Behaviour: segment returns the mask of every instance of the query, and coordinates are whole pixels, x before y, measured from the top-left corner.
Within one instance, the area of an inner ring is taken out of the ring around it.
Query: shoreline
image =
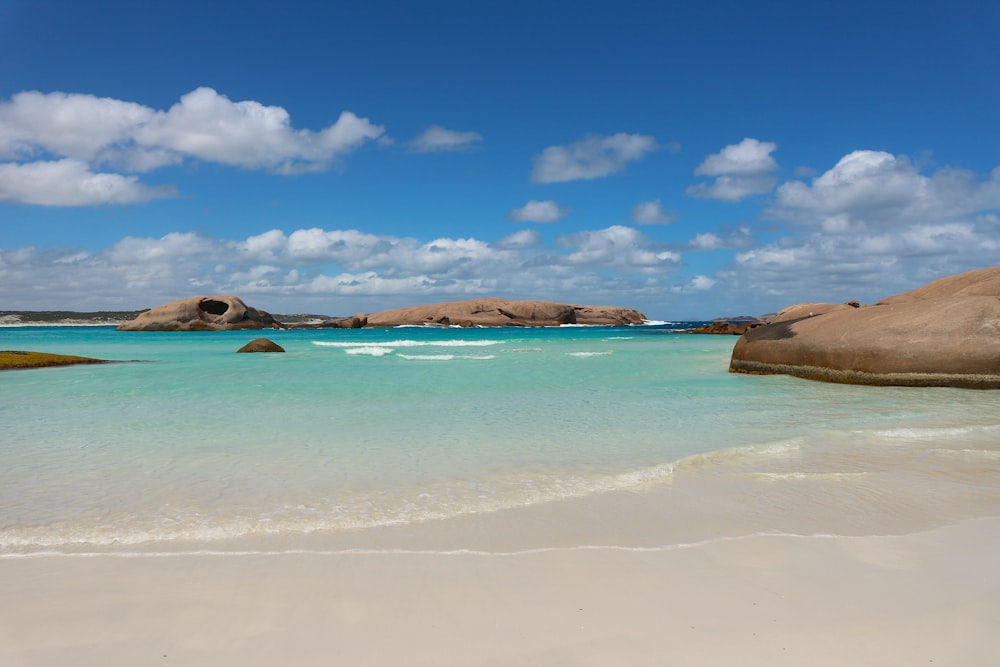
[[[102,552],[5,554],[0,563],[0,663],[13,666],[64,665],[128,667],[138,664],[261,667],[268,665],[651,665],[988,665],[999,647],[994,631],[1000,619],[1000,503],[991,468],[975,475],[975,490],[962,495],[868,476],[820,478],[823,488],[803,498],[797,477],[741,477],[739,465],[725,473],[697,469],[646,491],[618,491],[577,499],[442,520],[337,533],[241,538],[228,543],[193,543]]]

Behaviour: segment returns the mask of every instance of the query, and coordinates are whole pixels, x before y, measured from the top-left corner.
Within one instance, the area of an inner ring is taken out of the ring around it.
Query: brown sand
[[[660,549],[555,548],[513,553],[425,552],[108,556],[40,556],[0,559],[0,664],[9,666],[284,665],[989,665],[1000,653],[1000,519],[980,519],[899,537],[841,537],[749,536]]]

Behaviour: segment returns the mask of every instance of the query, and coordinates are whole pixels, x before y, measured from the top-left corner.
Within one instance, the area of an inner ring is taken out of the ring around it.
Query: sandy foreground
[[[510,552],[400,550],[365,550],[306,553],[56,556],[6,557],[0,562],[0,663],[7,666],[284,665],[990,665],[1000,653],[1000,519],[979,519],[899,536],[838,537],[777,535],[749,535],[664,547],[556,547]]]

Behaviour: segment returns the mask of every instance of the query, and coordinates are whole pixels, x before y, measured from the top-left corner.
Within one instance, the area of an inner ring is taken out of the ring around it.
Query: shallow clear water
[[[0,329],[0,348],[75,354],[131,362],[0,373],[0,553],[227,539],[242,536],[324,533],[461,516],[624,490],[645,490],[684,475],[718,469],[756,481],[795,480],[801,494],[838,480],[885,474],[949,494],[994,488],[1000,479],[1000,392],[831,385],[778,376],[731,375],[726,369],[735,337],[688,335],[650,326],[625,328],[312,330],[251,332],[135,333],[104,327],[20,327]],[[235,354],[236,348],[262,334],[286,348],[286,354]]]

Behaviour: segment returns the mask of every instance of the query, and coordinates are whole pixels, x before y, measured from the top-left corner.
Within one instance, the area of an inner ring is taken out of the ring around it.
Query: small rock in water
[[[264,352],[286,352],[281,346],[266,338],[258,338],[248,343],[239,349],[237,352],[241,353]]]

